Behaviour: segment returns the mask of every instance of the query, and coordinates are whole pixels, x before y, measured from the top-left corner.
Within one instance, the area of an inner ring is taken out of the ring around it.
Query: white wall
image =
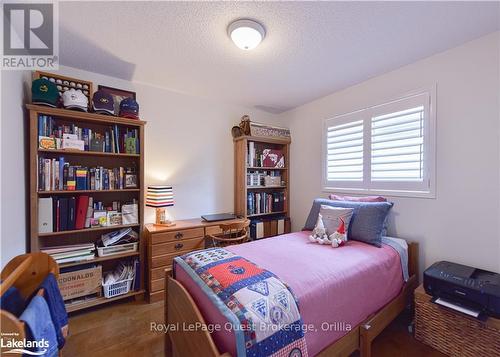
[[[242,115],[249,114],[255,121],[272,122],[274,115],[236,105],[212,101],[177,93],[163,89],[127,81],[62,66],[58,73],[93,81],[96,89],[99,84],[135,91],[140,105],[140,114],[142,119],[146,120],[145,183],[168,183],[174,185],[175,206],[168,211],[175,219],[194,218],[206,213],[233,212],[233,145],[230,129],[239,122]],[[2,73],[1,144],[1,220],[1,251],[2,267],[13,256],[24,253],[26,248],[27,220],[27,145],[25,135],[27,128],[27,120],[23,112],[23,105],[26,101],[25,91],[30,92],[30,72],[11,71]],[[146,208],[145,222],[154,222],[154,209]]]
[[[321,135],[323,119],[384,102],[416,89],[437,84],[437,199],[400,198],[390,197],[395,204],[390,219],[390,234],[420,242],[421,269],[438,260],[450,260],[500,272],[500,237],[499,224],[500,210],[499,173],[500,161],[499,132],[499,92],[499,33],[495,33],[372,79],[322,98],[281,115],[280,121],[291,128],[292,135],[291,156],[291,208],[293,229],[297,230],[302,228],[314,197],[327,197],[321,186]]]
[[[291,162],[291,208],[293,229],[301,229],[314,197],[327,196],[321,190],[321,129],[323,119],[385,101],[402,93],[437,83],[437,199],[391,198],[395,203],[391,219],[390,234],[419,241],[421,245],[421,269],[437,260],[446,259],[500,271],[500,177],[499,34],[495,33],[325,97],[281,115],[280,122],[292,129]],[[233,153],[230,129],[247,112],[257,121],[271,122],[277,119],[272,115],[225,103],[214,102],[144,85],[69,68],[62,68],[60,73],[90,79],[97,83],[136,91],[141,108],[141,115],[148,123],[146,130],[146,183],[159,182],[164,179],[175,186],[176,206],[170,210],[176,219],[196,217],[203,213],[231,211],[233,206],[232,198]],[[1,251],[2,266],[12,257],[25,251],[27,226],[26,165],[26,119],[23,115],[23,106],[29,86],[29,72],[3,71],[1,87]],[[147,209],[146,222],[154,221],[154,210]]]
[[[28,148],[27,138],[28,130],[27,122],[23,107],[24,98],[30,89],[24,84],[30,79],[30,73],[25,71],[2,71],[1,86],[1,124],[0,129],[1,143],[1,184],[0,188],[1,208],[0,232],[1,244],[1,259],[2,267],[11,257],[25,252],[27,237],[28,226],[26,206],[27,192],[30,177],[26,175],[28,168],[26,153]]]

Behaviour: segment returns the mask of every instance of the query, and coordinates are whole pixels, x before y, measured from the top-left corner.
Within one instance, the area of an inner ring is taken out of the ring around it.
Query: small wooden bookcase
[[[96,242],[101,234],[131,226],[139,235],[139,251],[95,258],[91,260],[59,264],[59,268],[97,263],[103,266],[103,272],[108,268],[112,269],[120,259],[135,257],[140,258],[140,289],[126,294],[107,299],[103,296],[67,306],[68,312],[75,311],[121,299],[132,297],[140,298],[144,296],[144,272],[145,244],[142,236],[144,227],[144,131],[145,121],[63,109],[31,104],[26,105],[29,112],[29,160],[30,182],[29,189],[30,195],[30,252],[37,252],[46,247]],[[84,194],[102,201],[123,201],[135,199],[138,201],[138,223],[130,225],[109,226],[52,232],[48,233],[39,233],[38,222],[38,215],[39,211],[38,202],[40,197],[65,197],[78,196]],[[74,124],[80,127],[88,127],[94,130],[106,129],[114,125],[138,130],[139,138],[139,154],[53,149],[40,149],[38,138],[38,115],[50,116],[69,125]],[[57,158],[62,157],[73,164],[85,166],[102,166],[108,168],[131,165],[137,168],[137,187],[128,189],[100,190],[76,190],[64,191],[60,190],[46,191],[38,190],[38,161],[40,157],[47,158]]]
[[[288,222],[290,215],[289,205],[290,199],[290,177],[289,173],[290,165],[290,157],[289,146],[292,139],[267,137],[240,136],[234,139],[234,165],[235,169],[234,186],[234,206],[235,214],[248,218],[270,218],[278,216],[285,216]],[[283,210],[250,214],[248,210],[248,192],[252,193],[255,192],[263,193],[282,192],[284,195],[284,199]],[[253,142],[258,152],[265,148],[270,149],[278,150],[282,152],[284,157],[284,167],[279,168],[256,166],[248,161],[249,142]],[[283,184],[272,186],[249,186],[247,183],[247,173],[254,171],[279,171]]]

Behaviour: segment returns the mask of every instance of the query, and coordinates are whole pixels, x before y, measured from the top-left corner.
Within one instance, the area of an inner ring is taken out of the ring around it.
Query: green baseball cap
[[[32,103],[39,104],[47,105],[53,107],[57,107],[58,102],[59,98],[59,92],[56,85],[48,80],[42,78],[40,79],[33,80],[32,85]]]

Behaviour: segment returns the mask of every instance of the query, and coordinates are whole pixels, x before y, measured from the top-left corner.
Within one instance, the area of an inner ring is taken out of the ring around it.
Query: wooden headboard
[[[410,276],[415,275],[418,282],[419,270],[419,243],[417,242],[409,242],[408,245],[408,266],[409,274]]]

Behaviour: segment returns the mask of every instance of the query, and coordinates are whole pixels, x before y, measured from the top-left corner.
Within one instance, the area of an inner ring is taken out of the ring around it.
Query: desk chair
[[[246,219],[245,221],[241,222],[221,224],[219,226],[221,233],[208,235],[208,239],[211,240],[213,247],[222,247],[239,244],[249,241],[249,230],[250,220]]]

